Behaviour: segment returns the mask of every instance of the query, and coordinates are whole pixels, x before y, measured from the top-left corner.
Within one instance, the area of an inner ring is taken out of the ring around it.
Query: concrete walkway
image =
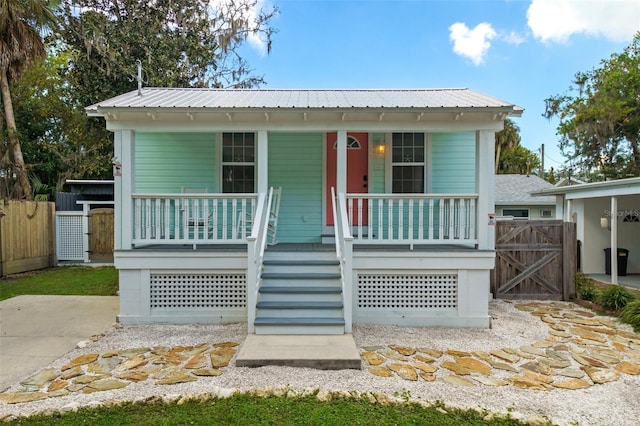
[[[77,343],[104,332],[115,322],[119,309],[119,298],[115,296],[19,296],[0,302],[0,392],[22,378],[41,369],[76,347]]]

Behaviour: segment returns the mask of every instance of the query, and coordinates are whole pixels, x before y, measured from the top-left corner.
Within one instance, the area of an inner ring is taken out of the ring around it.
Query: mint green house
[[[120,322],[127,324],[156,323],[222,323],[247,321],[249,334],[350,334],[353,322],[419,326],[488,327],[489,274],[494,265],[494,136],[508,116],[521,116],[522,108],[467,89],[395,90],[240,90],[145,88],[87,107],[88,115],[103,117],[114,135],[115,225],[115,262],[120,278]]]

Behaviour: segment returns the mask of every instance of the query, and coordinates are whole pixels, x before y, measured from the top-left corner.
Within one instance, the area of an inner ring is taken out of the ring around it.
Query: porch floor
[[[321,369],[326,370],[355,369],[361,369],[361,357],[351,334],[335,335],[261,335],[249,334],[237,354],[236,367],[258,367],[271,365]]]
[[[640,274],[628,274],[625,276],[618,276],[618,284],[638,290],[640,290]],[[611,283],[611,275],[603,274],[588,274],[589,277],[597,281],[605,283]]]
[[[478,251],[476,248],[468,246],[435,244],[431,245],[414,245],[412,250],[408,244],[360,244],[354,243],[354,251],[393,251],[397,252],[412,251]],[[246,252],[247,248],[246,244],[197,244],[195,247],[191,244],[181,244],[161,245],[154,245],[138,246],[134,250],[157,251],[209,251]],[[335,244],[311,243],[278,243],[274,245],[267,246],[266,250],[276,252],[289,252],[294,251],[317,252],[335,251]]]

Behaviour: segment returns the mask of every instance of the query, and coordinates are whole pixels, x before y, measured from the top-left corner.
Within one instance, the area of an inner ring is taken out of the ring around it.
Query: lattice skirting
[[[242,274],[151,274],[150,281],[150,309],[180,309],[178,310],[208,308],[212,309],[241,308],[246,308],[246,276]]]
[[[458,306],[458,274],[401,275],[371,274],[369,275],[358,275],[357,291],[355,293],[357,310],[379,310],[384,309],[403,310],[436,311],[455,311]]]

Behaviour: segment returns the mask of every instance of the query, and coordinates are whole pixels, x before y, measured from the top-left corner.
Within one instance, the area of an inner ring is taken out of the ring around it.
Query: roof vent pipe
[[[137,68],[137,77],[138,89],[137,94],[138,96],[142,96],[142,67],[141,62],[140,60],[136,60]]]

